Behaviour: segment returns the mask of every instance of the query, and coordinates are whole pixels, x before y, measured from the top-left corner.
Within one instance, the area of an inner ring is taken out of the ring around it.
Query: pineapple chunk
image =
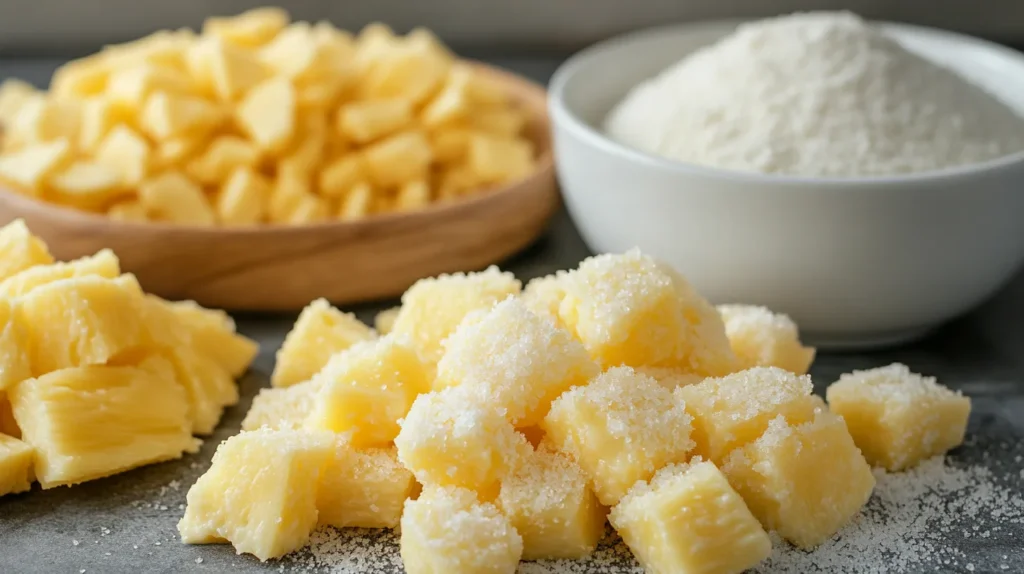
[[[810,549],[827,540],[854,517],[869,499],[875,483],[871,469],[854,443],[842,418],[826,411],[818,411],[811,422],[792,426],[780,415],[773,419],[762,436],[755,441],[730,453],[722,468],[732,485],[741,495],[753,513],[767,529],[774,530],[798,547]]]
[[[103,249],[94,255],[67,262],[58,262],[49,264],[33,266],[11,276],[0,282],[0,298],[11,298],[24,296],[36,288],[56,281],[87,276],[96,276],[114,280],[121,274],[119,261],[116,255],[108,249]]]
[[[686,411],[686,404],[651,378],[638,374],[630,367],[616,367],[595,378],[589,385],[571,389],[555,400],[542,426],[554,447],[572,456],[593,481],[595,491],[601,503],[610,506],[616,504],[634,483],[651,478],[657,470],[668,464],[686,461],[695,444],[691,437],[691,417]]]
[[[691,288],[683,277],[635,249],[621,255],[601,255],[589,258],[561,280],[566,295],[559,306],[559,315],[563,323],[574,332],[595,359],[606,368],[621,365],[674,367],[705,376],[720,376],[735,371],[736,360],[728,344],[721,318],[712,306]]]
[[[563,327],[559,314],[559,309],[562,301],[565,297],[564,278],[568,273],[564,271],[559,271],[554,274],[533,279],[524,287],[521,299],[528,308],[538,315],[549,319],[559,326]]]
[[[320,483],[317,504],[320,525],[328,525],[336,527],[393,528],[398,526],[406,499],[410,497],[416,484],[411,473],[398,462],[394,449],[355,449],[343,438],[337,441],[333,456],[329,460]]]
[[[781,414],[793,424],[812,420],[815,409],[822,407],[821,400],[811,395],[812,385],[809,376],[799,376],[775,367],[758,367],[720,378],[707,379],[700,383],[678,388],[673,392],[686,402],[688,412],[693,416],[694,437],[697,444],[696,453],[718,465],[730,451],[753,441],[767,428],[769,421]]]
[[[190,334],[192,346],[209,357],[235,379],[240,377],[248,368],[259,351],[258,343],[236,333],[234,321],[223,311],[203,308],[193,301],[167,303],[176,318],[183,324]]]
[[[589,486],[588,479],[577,464],[563,455],[545,449],[531,454],[502,484],[498,501],[500,508],[523,539],[523,560],[583,558],[593,552],[604,533],[606,512]]]
[[[64,369],[21,382],[11,390],[9,395],[15,418],[21,427],[23,440],[35,449],[35,472],[43,489],[74,484],[114,474],[149,463],[178,458],[186,451],[194,452],[199,443],[191,436],[184,391],[167,375],[169,366],[158,359],[151,359],[136,367],[87,366]]]
[[[307,424],[309,428],[327,430],[339,433],[349,433],[352,445],[356,447],[389,445],[401,430],[397,421],[404,417],[418,395],[430,390],[430,384],[423,365],[414,350],[406,343],[391,336],[382,338],[358,343],[334,356],[314,378],[322,382],[322,387]]]
[[[839,380],[827,389],[827,398],[831,410],[844,418],[856,445],[860,448],[869,463],[893,471],[903,470],[914,466],[923,460],[950,450],[963,442],[971,407],[970,399],[937,383],[934,378],[912,373],[904,364],[895,364],[885,367],[842,375]]]
[[[354,315],[342,313],[333,307],[324,299],[316,299],[303,310],[276,356],[276,364],[270,381],[274,387],[284,387],[308,380],[326,364],[332,355],[353,345],[354,343],[373,339],[375,335],[373,331],[358,320]]]
[[[458,326],[470,312],[480,309],[488,309],[508,296],[518,294],[522,284],[510,273],[500,271],[493,266],[482,272],[466,274],[459,273],[420,280],[402,295],[402,306],[393,325],[394,333],[410,337],[424,361],[434,366],[444,353],[441,344]]]
[[[33,462],[34,452],[31,446],[15,438],[4,434],[0,434],[0,496],[8,494],[30,491],[33,480]]]
[[[189,348],[164,349],[160,354],[171,362],[175,380],[185,389],[188,406],[188,417],[191,422],[192,432],[201,435],[207,435],[213,432],[219,422],[225,407],[236,404],[239,398],[237,385],[227,372],[211,359]]]
[[[392,331],[396,317],[400,311],[400,307],[394,307],[377,313],[374,319],[374,329],[381,335],[387,335]]]
[[[263,388],[253,400],[252,404],[241,425],[242,430],[254,430],[264,426],[273,429],[288,429],[295,430],[303,428],[317,400],[323,381],[315,378],[314,379],[283,388]]]
[[[547,413],[552,401],[571,387],[585,384],[601,371],[589,357],[585,348],[568,333],[529,311],[520,300],[510,297],[489,310],[472,312],[443,344],[445,352],[438,364],[435,388],[461,385],[470,387],[492,405],[504,410],[504,414],[514,425],[524,427],[539,424]]]
[[[0,229],[0,280],[5,279],[23,270],[33,266],[53,263],[54,259],[50,254],[46,245],[42,240],[31,234],[23,220],[17,219]]]
[[[664,387],[673,390],[677,388],[699,383],[705,379],[704,377],[673,368],[659,367],[642,367],[635,369],[638,373],[646,375],[654,379]]]
[[[750,368],[758,366],[775,366],[799,374],[806,374],[815,355],[815,349],[801,345],[797,326],[788,315],[774,313],[764,307],[740,305],[722,305],[717,308],[724,321],[726,332],[730,345],[743,368]]]
[[[232,543],[238,553],[251,553],[262,561],[282,556],[305,546],[318,518],[317,503],[318,485],[336,439],[333,434],[261,429],[232,436],[218,447],[210,468],[188,491],[186,511],[177,528],[185,544]]]
[[[28,342],[27,331],[11,303],[6,299],[0,299],[0,392],[32,376],[30,366],[30,361],[27,349]],[[0,432],[5,432],[2,427],[0,427]]]
[[[406,501],[401,521],[400,550],[406,574],[512,574],[516,571],[523,549],[522,539],[506,517],[501,514],[493,504],[480,502],[472,491],[454,487],[435,487],[426,487],[418,499]]]
[[[691,463],[670,465],[659,471],[649,483],[637,483],[611,512],[609,519],[646,571],[655,574],[738,574],[756,565],[771,554],[771,543],[767,534],[719,469],[714,464],[695,457]]]
[[[462,487],[474,490],[488,501],[497,495],[500,482],[531,449],[529,444],[496,409],[483,406],[461,386],[420,395],[415,401],[402,423],[401,431],[395,439],[399,459],[416,477],[420,483]]]
[[[56,281],[36,288],[20,299],[17,312],[29,331],[29,352],[33,373],[37,376],[65,368],[105,363],[138,345],[143,333],[142,309],[143,301],[142,291],[133,275],[124,275],[114,280],[96,276],[86,276]]]

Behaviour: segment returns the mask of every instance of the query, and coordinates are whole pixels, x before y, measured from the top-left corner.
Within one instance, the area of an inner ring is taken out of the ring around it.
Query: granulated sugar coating
[[[801,13],[747,24],[719,42],[689,55],[651,80],[636,87],[610,114],[603,127],[611,137],[639,149],[676,160],[741,171],[808,176],[854,177],[923,172],[982,162],[1024,150],[1024,119],[994,97],[946,69],[909,52],[891,38],[851,13]]]

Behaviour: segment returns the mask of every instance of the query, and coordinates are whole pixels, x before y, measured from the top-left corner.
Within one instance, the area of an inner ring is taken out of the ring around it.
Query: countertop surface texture
[[[261,342],[261,351],[249,373],[240,381],[242,400],[226,413],[215,435],[208,438],[199,454],[73,487],[0,497],[0,573],[240,572],[310,571],[402,573],[393,534],[366,532],[340,538],[336,533],[317,533],[314,547],[282,560],[262,564],[250,556],[236,556],[229,545],[185,546],[178,541],[176,529],[188,488],[207,467],[218,442],[236,433],[255,393],[268,385],[275,353],[294,320],[294,315],[238,316],[239,331]],[[973,404],[967,444],[949,455],[952,468],[984,468],[1006,504],[965,505],[963,512],[926,528],[929,544],[918,548],[947,548],[938,556],[918,556],[912,560],[895,555],[885,562],[837,565],[778,566],[778,571],[921,572],[1024,572],[1024,507],[1020,497],[1024,478],[1024,276],[1020,275],[984,307],[942,328],[923,341],[895,349],[871,353],[820,354],[811,371],[818,394],[843,372],[901,362],[971,396]],[[546,234],[533,246],[501,265],[525,280],[575,265],[590,253],[564,212],[558,214]],[[521,573],[570,572],[629,573],[641,571],[613,540],[606,541],[598,557],[584,565],[523,565]],[[0,77],[15,75],[43,84],[57,62],[49,60],[19,61],[0,61]],[[544,82],[558,63],[552,60],[509,59],[494,61]],[[395,305],[394,300],[349,309],[371,324],[376,311]],[[955,497],[984,495],[985,491],[969,488],[959,490]],[[847,555],[877,556],[877,549],[868,547]]]

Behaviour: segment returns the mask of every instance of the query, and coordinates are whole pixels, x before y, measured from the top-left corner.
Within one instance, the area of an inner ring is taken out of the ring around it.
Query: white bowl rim
[[[719,19],[676,24],[660,25],[626,33],[593,44],[572,55],[557,68],[548,84],[549,106],[553,125],[564,126],[591,145],[607,153],[623,156],[631,161],[650,167],[679,173],[731,180],[739,182],[784,184],[802,188],[821,185],[865,187],[923,183],[940,179],[969,179],[983,172],[998,171],[1024,165],[1024,150],[982,162],[929,171],[879,176],[824,177],[752,172],[709,166],[666,158],[620,143],[584,121],[566,105],[564,97],[565,88],[580,67],[588,60],[601,54],[648,37],[687,32],[704,28],[736,26],[756,19]],[[1004,46],[973,36],[936,28],[886,21],[870,20],[871,25],[881,26],[888,31],[922,35],[961,45],[968,45],[1017,60],[1024,66],[1024,54]]]

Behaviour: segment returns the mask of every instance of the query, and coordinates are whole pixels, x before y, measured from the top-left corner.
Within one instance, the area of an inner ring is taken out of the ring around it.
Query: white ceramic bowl
[[[711,301],[761,304],[793,316],[806,338],[823,347],[866,347],[910,340],[979,304],[1009,280],[1024,260],[1024,153],[983,164],[917,175],[847,179],[791,177],[739,173],[663,159],[616,143],[599,130],[606,114],[634,86],[690,52],[731,32],[737,22],[719,22],[655,29],[600,43],[572,57],[554,74],[549,90],[557,170],[568,210],[589,247],[596,252],[620,252],[635,246],[674,265]],[[1024,115],[1024,55],[987,42],[942,31],[883,23],[884,29],[912,51],[943,64],[978,83]]]

